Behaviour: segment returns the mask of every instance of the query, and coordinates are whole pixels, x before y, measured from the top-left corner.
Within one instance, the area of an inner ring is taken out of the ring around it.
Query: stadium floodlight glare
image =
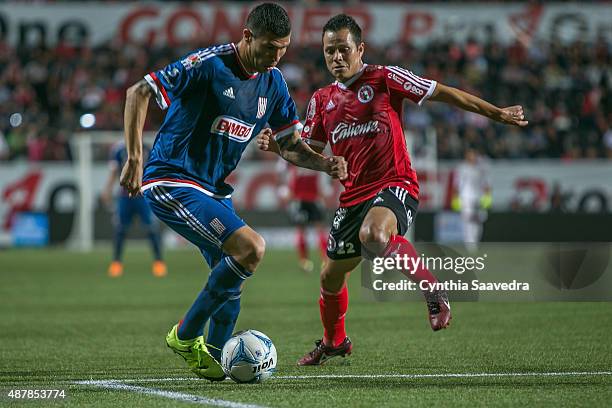
[[[23,118],[21,113],[20,113],[17,112],[10,115],[9,120],[10,125],[15,128],[20,126],[22,124]]]
[[[80,123],[81,127],[86,128],[90,128],[94,126],[96,121],[95,115],[90,113],[85,113],[87,114],[83,114],[80,118]]]

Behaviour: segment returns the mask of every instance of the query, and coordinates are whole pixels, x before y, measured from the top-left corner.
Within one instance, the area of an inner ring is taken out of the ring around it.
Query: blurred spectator
[[[368,46],[364,60],[403,66],[452,86],[458,86],[502,106],[512,102],[524,105],[531,126],[521,130],[495,124],[477,115],[467,114],[442,104],[431,103],[420,109],[407,103],[403,118],[411,132],[423,132],[430,127],[435,127],[438,139],[438,157],[445,159],[461,159],[466,145],[478,145],[490,158],[612,158],[612,62],[610,45],[603,36],[591,44],[579,42],[567,45],[553,44],[534,39],[528,42],[518,41],[505,45],[489,40],[480,42],[472,38],[463,44],[437,39],[422,47],[406,44],[393,44],[386,47]],[[151,49],[134,44],[107,43],[93,48],[58,44],[53,48],[21,48],[17,50],[0,40],[0,156],[0,160],[27,158],[31,160],[69,160],[71,156],[68,141],[73,133],[82,129],[79,122],[82,114],[93,113],[96,119],[93,130],[121,130],[123,126],[123,102],[126,89],[150,70],[161,67],[178,58],[193,47],[201,47],[207,44],[187,44],[176,49],[165,47]],[[332,81],[324,66],[321,47],[291,45],[281,68],[302,116],[314,90]],[[145,130],[157,130],[165,113],[158,109],[150,109]],[[252,159],[262,157],[249,149]]]

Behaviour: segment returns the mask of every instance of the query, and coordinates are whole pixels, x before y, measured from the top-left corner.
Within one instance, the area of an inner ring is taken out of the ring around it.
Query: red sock
[[[319,232],[319,246],[321,253],[322,260],[323,259],[325,259],[327,252],[327,241],[328,235],[325,231],[321,230]]]
[[[411,258],[417,257],[419,256],[413,245],[403,237],[398,235],[392,235],[383,255],[384,257],[391,253],[395,253],[399,255],[406,255]],[[417,283],[424,281],[431,283],[439,282],[422,263],[419,263],[414,271],[401,271],[413,281]]]
[[[321,318],[324,328],[324,335],[323,340],[324,344],[334,347],[338,346],[346,338],[345,323],[345,317],[348,307],[348,290],[346,285],[336,294],[328,292],[321,288],[321,296],[319,300]]]
[[[305,230],[302,228],[298,228],[297,231],[297,235],[296,244],[298,253],[300,260],[303,260],[308,258],[307,247]]]

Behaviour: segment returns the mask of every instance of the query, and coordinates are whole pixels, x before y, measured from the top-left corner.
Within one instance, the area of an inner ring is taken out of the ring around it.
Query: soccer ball
[[[221,364],[226,375],[233,379],[236,383],[259,383],[264,381],[271,377],[275,371],[277,360],[277,354],[276,349],[270,338],[258,331],[254,330],[247,330],[235,333],[225,344],[222,351]]]

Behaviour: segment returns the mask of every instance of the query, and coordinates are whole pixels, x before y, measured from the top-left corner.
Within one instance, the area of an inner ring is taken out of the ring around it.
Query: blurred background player
[[[312,272],[314,268],[314,263],[309,257],[308,231],[313,230],[316,234],[316,240],[319,248],[321,262],[324,263],[326,258],[327,230],[323,224],[324,214],[324,188],[319,172],[291,165],[284,160],[280,160],[277,167],[281,182],[277,192],[281,202],[288,202],[287,207],[290,220],[296,228],[296,248],[299,258],[300,268],[305,272]]]
[[[367,259],[396,255],[418,258],[417,250],[404,236],[416,216],[419,188],[416,173],[412,167],[400,118],[405,98],[421,106],[427,100],[440,101],[487,117],[501,123],[522,126],[526,126],[522,106],[499,108],[471,94],[416,75],[402,67],[365,64],[362,59],[365,47],[361,39],[361,29],[352,17],[342,14],[330,19],[322,29],[323,53],[328,70],[336,78],[335,82],[315,92],[308,106],[302,139],[320,153],[329,143],[332,153],[346,158],[348,165],[348,178],[342,181],[345,189],[340,196],[340,204],[333,221],[327,248],[328,262],[321,272],[320,315],[324,330],[323,338],[315,342],[315,348],[300,359],[298,365],[319,365],[331,358],[351,354],[352,344],[346,334],[345,319],[348,308],[348,292],[346,281],[349,274],[361,261],[362,253]],[[452,319],[447,293],[443,290],[424,290],[424,295],[428,311],[431,328],[436,331],[447,327]],[[284,157],[292,147],[282,140],[273,143],[269,129],[259,134],[258,143],[261,149],[275,151]],[[414,282],[437,283],[437,279],[422,264],[413,270],[402,272]]]
[[[120,187],[114,207],[112,205],[114,192],[119,180],[119,171],[124,166],[127,159],[127,152],[124,141],[120,141],[114,145],[111,151],[109,163],[109,175],[102,194],[102,200],[107,207],[112,207],[114,232],[113,241],[113,260],[108,268],[108,276],[117,278],[123,274],[123,267],[122,258],[127,230],[136,214],[145,228],[154,254],[154,261],[152,267],[152,274],[157,277],[163,277],[167,275],[167,267],[162,258],[158,223],[153,220],[151,211],[143,196],[130,197],[125,187]],[[143,154],[148,157],[149,149],[143,145]]]
[[[474,251],[478,249],[478,245],[481,239],[483,230],[483,225],[487,218],[487,212],[492,203],[492,196],[488,170],[485,161],[474,147],[467,147],[465,151],[465,160],[458,165],[454,177],[454,187],[456,193],[452,201],[452,209],[460,212],[462,221],[462,231],[464,246],[470,251]]]

